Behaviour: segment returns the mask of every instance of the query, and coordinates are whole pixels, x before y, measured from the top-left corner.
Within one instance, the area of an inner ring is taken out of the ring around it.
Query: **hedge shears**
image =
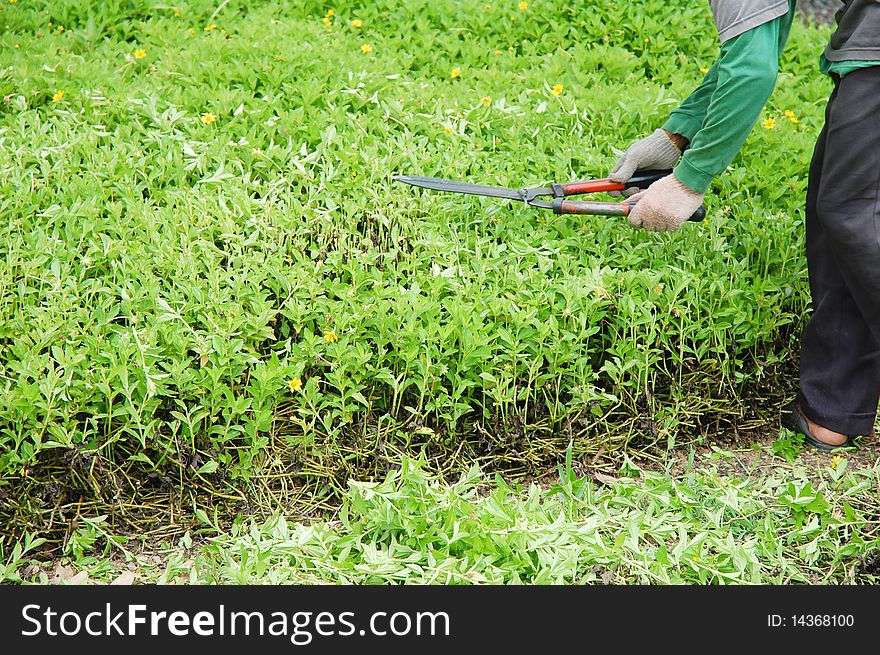
[[[555,214],[573,214],[627,216],[638,201],[622,202],[604,202],[568,200],[568,196],[590,193],[620,191],[634,187],[644,189],[654,182],[672,173],[672,170],[644,170],[637,172],[631,179],[624,183],[617,183],[607,179],[598,179],[577,181],[566,183],[553,183],[549,186],[515,189],[466,183],[442,178],[401,175],[393,175],[393,180],[432,190],[502,198],[524,202],[525,206],[546,209],[552,209]],[[693,221],[702,221],[706,214],[705,206],[701,206],[688,220]],[[543,200],[538,198],[551,195],[553,200]]]

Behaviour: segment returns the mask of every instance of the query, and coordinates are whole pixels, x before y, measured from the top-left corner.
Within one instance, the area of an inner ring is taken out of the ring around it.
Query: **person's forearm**
[[[704,193],[713,178],[722,173],[738,153],[757,120],[775,85],[778,69],[781,18],[752,29],[726,42],[722,47],[720,57],[706,77],[713,76],[714,82],[701,126],[690,138],[690,145],[675,170],[676,178],[693,191]],[[674,111],[664,128],[688,136],[683,130],[692,129],[710,86],[705,84],[682,105],[683,109]]]
[[[701,83],[680,106],[671,112],[667,120],[662,127],[668,133],[680,137],[685,146],[690,142],[702,127],[718,80],[717,68],[719,63],[716,61],[709,69]],[[685,148],[678,146],[682,151]]]

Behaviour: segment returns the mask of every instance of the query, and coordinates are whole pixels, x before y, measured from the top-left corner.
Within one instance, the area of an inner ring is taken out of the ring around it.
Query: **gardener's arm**
[[[614,181],[626,182],[638,168],[671,168],[677,164],[676,177],[695,192],[704,192],[712,178],[724,170],[737,154],[757,119],[775,84],[778,69],[779,43],[782,17],[759,26],[727,41],[722,46],[720,56],[707,72],[702,82],[686,100],[671,113],[661,129],[631,147],[617,163],[608,177]]]
[[[720,56],[707,73],[702,83],[669,117],[662,129],[630,148],[609,176],[613,179],[630,168],[671,167],[677,163],[674,174],[658,183],[656,188],[633,197],[639,204],[630,215],[631,224],[653,230],[676,230],[702,203],[704,194],[712,179],[723,171],[737,155],[773,89],[778,72],[778,60],[788,35],[794,10],[724,40]],[[642,151],[657,160],[649,166],[644,165]]]
[[[662,128],[691,142],[674,171],[676,179],[693,191],[701,194],[706,191],[712,179],[724,171],[738,153],[757,120],[776,83],[783,18],[779,18],[748,31],[724,43],[719,57],[707,73],[701,85],[670,116]]]

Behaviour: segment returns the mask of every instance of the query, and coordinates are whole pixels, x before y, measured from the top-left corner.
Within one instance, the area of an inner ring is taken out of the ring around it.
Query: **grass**
[[[278,512],[267,519],[239,518],[231,526],[221,527],[216,518],[198,511],[200,524],[174,543],[168,542],[152,553],[132,552],[107,543],[103,552],[90,552],[99,526],[85,525],[75,538],[75,551],[62,585],[77,571],[76,582],[104,583],[132,570],[137,582],[205,584],[775,584],[875,584],[879,581],[876,554],[880,539],[876,500],[880,477],[880,462],[854,471],[843,456],[825,462],[817,469],[760,460],[773,457],[764,449],[730,451],[717,448],[691,457],[682,471],[644,470],[627,461],[614,476],[582,477],[574,471],[570,460],[560,467],[556,483],[511,487],[499,478],[492,480],[475,468],[450,485],[427,473],[422,462],[406,460],[380,483],[351,482],[340,510],[328,520],[294,524]],[[15,552],[6,565],[4,580],[59,582],[58,569],[27,559],[24,552]],[[744,467],[740,472],[722,469],[732,461]]]
[[[654,0],[598,5],[586,13],[556,0],[528,4],[439,0],[319,3],[114,0],[92,9],[71,0],[0,3],[0,392],[0,522],[22,544],[81,559],[134,533],[159,541],[179,538],[198,510],[205,515],[266,514],[283,505],[299,516],[332,514],[353,480],[378,482],[408,458],[423,457],[426,473],[452,480],[475,465],[513,480],[544,475],[570,451],[577,462],[711,438],[717,425],[770,424],[773,407],[791,387],[791,350],[807,309],[808,291],[801,244],[806,165],[831,83],[815,70],[828,31],[796,24],[782,63],[778,87],[740,156],[707,195],[710,220],[671,236],[634,232],[621,220],[550,215],[491,200],[421,193],[391,184],[393,173],[434,175],[511,186],[603,176],[626,144],[654,129],[695,84],[717,53],[708,7]],[[278,517],[253,529],[269,534],[280,524]],[[209,557],[222,557],[219,536]]]

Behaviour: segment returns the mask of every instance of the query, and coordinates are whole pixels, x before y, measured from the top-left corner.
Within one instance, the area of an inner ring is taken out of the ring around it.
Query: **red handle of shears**
[[[567,200],[560,198],[556,198],[553,203],[553,212],[559,214],[611,215],[628,216],[630,212],[637,202],[633,201],[616,203],[612,202],[598,202]],[[706,215],[706,208],[702,205],[687,221],[698,222],[704,220]]]
[[[645,170],[638,172],[625,183],[614,182],[607,178],[572,182],[553,185],[554,196],[559,197],[589,193],[619,191],[635,187],[644,190],[654,182],[671,174],[672,170]]]

